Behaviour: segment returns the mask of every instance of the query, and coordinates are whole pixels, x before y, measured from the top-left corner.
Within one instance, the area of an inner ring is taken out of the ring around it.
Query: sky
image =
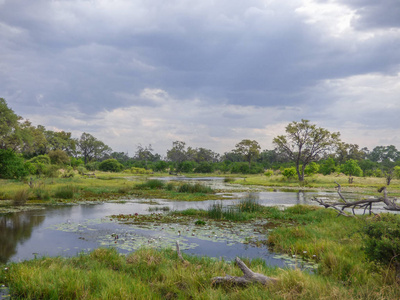
[[[204,0],[200,1],[178,0],[0,0],[0,95],[17,114],[37,125],[43,125],[49,130],[70,132],[77,138],[84,132],[90,133],[116,151],[133,155],[139,145],[151,145],[156,152],[164,155],[174,141],[185,141],[187,146],[208,148],[221,154],[232,149],[243,139],[257,140],[263,149],[273,149],[273,138],[284,133],[289,122],[305,119],[332,132],[340,132],[343,141],[371,149],[381,145],[394,145],[400,150],[400,0]]]

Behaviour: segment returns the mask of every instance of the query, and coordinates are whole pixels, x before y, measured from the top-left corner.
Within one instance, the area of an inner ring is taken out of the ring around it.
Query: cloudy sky
[[[0,0],[0,94],[17,114],[49,129],[69,131],[76,137],[87,131],[116,150],[133,154],[138,144],[152,144],[156,152],[165,154],[175,140],[185,141],[188,146],[208,148],[220,153],[231,150],[241,139],[256,139],[264,149],[273,149],[272,139],[282,133],[289,122],[307,119],[321,127],[341,132],[342,140],[371,148],[380,145],[394,145],[400,150],[400,0],[204,0],[200,1],[178,0]]]

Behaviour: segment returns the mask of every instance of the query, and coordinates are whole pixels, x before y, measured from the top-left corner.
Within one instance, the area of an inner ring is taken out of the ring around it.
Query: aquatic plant
[[[13,204],[16,205],[23,205],[25,204],[27,200],[29,195],[29,191],[26,189],[23,189],[16,191],[14,195],[13,196]]]
[[[54,196],[57,198],[64,199],[73,199],[74,195],[74,191],[75,191],[74,187],[70,185],[66,185],[68,186],[62,186],[58,188],[55,192]]]
[[[209,193],[213,193],[213,189],[210,187],[197,183],[193,184],[185,183],[178,187],[177,191],[181,193],[202,193],[206,194]]]

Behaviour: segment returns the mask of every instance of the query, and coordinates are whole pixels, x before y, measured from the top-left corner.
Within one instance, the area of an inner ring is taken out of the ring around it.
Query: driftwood
[[[213,284],[219,284],[226,283],[236,285],[247,285],[251,283],[260,283],[264,285],[273,284],[277,282],[277,279],[269,277],[259,273],[254,272],[246,266],[244,262],[237,257],[235,260],[236,263],[242,271],[244,275],[241,277],[236,277],[228,275],[224,277],[216,277],[212,278]]]
[[[355,216],[355,210],[356,208],[360,209],[364,209],[364,214],[368,209],[370,216],[372,213],[372,204],[382,202],[386,205],[384,209],[392,211],[400,211],[400,206],[394,203],[396,199],[392,200],[388,200],[386,187],[383,187],[378,190],[378,192],[383,192],[383,197],[376,199],[370,199],[360,200],[352,202],[347,201],[341,193],[341,186],[336,182],[337,186],[337,190],[339,195],[343,202],[327,203],[320,199],[313,197],[313,200],[317,202],[326,208],[330,208],[334,209],[338,212],[338,216],[341,215],[348,217],[352,217]],[[343,211],[347,208],[351,208],[352,211],[352,215],[346,213]]]
[[[236,285],[243,285],[241,286],[247,285],[251,283],[260,283],[264,285],[275,283],[277,279],[269,277],[259,273],[254,272],[246,266],[244,262],[237,257],[235,260],[237,264],[242,271],[244,276],[240,277],[236,277],[228,275],[224,277],[216,277],[212,278],[212,284],[221,284],[226,283]],[[183,258],[179,245],[179,241],[176,241],[176,249],[178,257],[185,265],[191,264]]]

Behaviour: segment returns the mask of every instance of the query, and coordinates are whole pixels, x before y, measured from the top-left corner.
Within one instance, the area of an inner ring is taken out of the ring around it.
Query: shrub
[[[274,174],[274,171],[270,169],[268,171],[267,169],[264,173],[265,176],[270,177]]]
[[[341,167],[341,172],[342,172],[346,175],[351,176],[355,176],[359,177],[363,174],[362,170],[359,166],[357,162],[358,161],[352,160],[354,159],[350,159],[344,163]]]
[[[311,163],[307,165],[304,171],[306,175],[310,176],[317,173],[318,172],[320,167],[317,163],[313,162],[311,162]]]
[[[144,168],[134,167],[133,167],[129,169],[124,171],[125,172],[133,174],[152,174],[152,170],[148,170]]]
[[[289,167],[291,168],[286,168],[282,171],[282,175],[287,178],[289,179],[290,178],[295,178],[296,174],[297,176],[297,172],[295,168],[296,167]]]
[[[195,173],[212,173],[214,170],[214,168],[212,164],[211,163],[203,162],[199,164],[194,170]]]
[[[107,172],[119,172],[123,170],[124,166],[115,159],[108,159],[103,161],[98,165],[99,170]]]
[[[328,175],[335,172],[336,170],[336,166],[335,162],[333,158],[328,158],[328,159],[324,161],[321,165],[319,169],[320,173],[321,173],[324,175]]]
[[[164,188],[165,184],[166,183],[162,181],[157,179],[151,179],[153,180],[148,180],[148,181],[142,184],[136,186],[139,188],[157,189],[160,189]]]
[[[51,164],[51,161],[49,156],[47,155],[38,155],[38,156],[31,158],[33,159],[28,160],[28,162],[36,164],[37,163],[47,164],[47,165]]]
[[[70,162],[70,158],[68,156],[66,152],[60,149],[56,149],[49,152],[48,155],[52,164],[61,165],[67,164]]]

